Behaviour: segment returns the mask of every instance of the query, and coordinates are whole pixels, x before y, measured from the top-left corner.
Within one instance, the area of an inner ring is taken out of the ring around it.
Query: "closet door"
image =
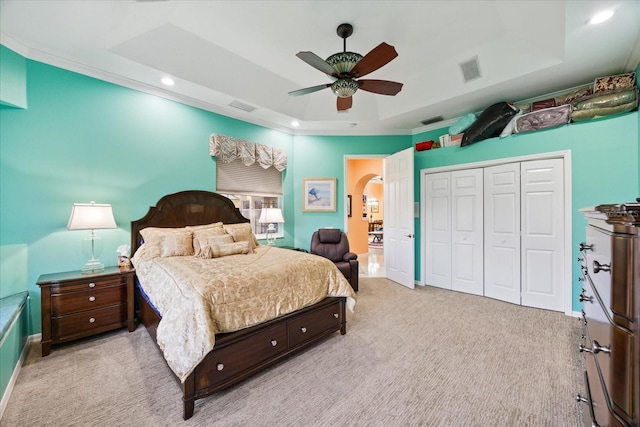
[[[522,305],[558,311],[564,311],[563,294],[564,225],[564,175],[562,159],[549,159],[547,160],[521,162],[521,180],[522,256],[521,260],[522,270]]]
[[[484,289],[483,224],[483,169],[471,169],[451,172],[452,249],[451,258],[451,272],[452,278],[451,287],[454,290],[483,296]]]
[[[425,221],[426,225],[425,276],[426,284],[451,290],[451,185],[451,172],[438,173],[426,175],[425,190],[426,217]]]
[[[484,295],[493,298],[517,304],[521,303],[520,259],[520,163],[515,163],[484,168],[484,234],[485,260]]]

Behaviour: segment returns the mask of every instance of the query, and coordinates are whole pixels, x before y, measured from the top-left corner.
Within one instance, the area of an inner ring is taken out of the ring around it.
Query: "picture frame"
[[[336,178],[303,178],[303,212],[336,212]]]
[[[372,201],[370,207],[371,205],[371,213],[378,213],[379,211],[379,205],[378,201]]]
[[[347,215],[348,217],[352,217],[352,195],[348,195],[347,198],[347,208],[346,206],[347,211]]]

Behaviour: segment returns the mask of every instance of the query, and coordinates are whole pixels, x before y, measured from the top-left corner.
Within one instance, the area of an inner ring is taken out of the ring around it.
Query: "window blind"
[[[220,193],[281,197],[283,196],[282,183],[282,173],[272,166],[264,170],[257,162],[249,166],[245,166],[242,161],[238,159],[229,163],[225,163],[216,157],[216,191]]]

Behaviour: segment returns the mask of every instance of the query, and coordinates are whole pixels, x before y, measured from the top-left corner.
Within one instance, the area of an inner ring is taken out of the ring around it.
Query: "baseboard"
[[[22,366],[25,360],[31,345],[40,343],[41,338],[41,334],[36,334],[28,337],[19,359],[8,383],[5,391],[0,402],[0,420],[1,420],[16,382]]]

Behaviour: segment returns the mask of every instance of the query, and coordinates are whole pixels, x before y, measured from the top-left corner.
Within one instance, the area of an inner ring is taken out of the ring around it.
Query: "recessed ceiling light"
[[[301,124],[297,121],[295,120],[291,122],[291,126],[296,127],[297,127]]]
[[[602,23],[610,19],[614,14],[615,13],[611,10],[608,10],[597,13],[587,22],[592,25],[593,25]]]
[[[163,77],[161,80],[161,82],[165,85],[169,86],[173,86],[175,83],[173,79],[169,77]]]

